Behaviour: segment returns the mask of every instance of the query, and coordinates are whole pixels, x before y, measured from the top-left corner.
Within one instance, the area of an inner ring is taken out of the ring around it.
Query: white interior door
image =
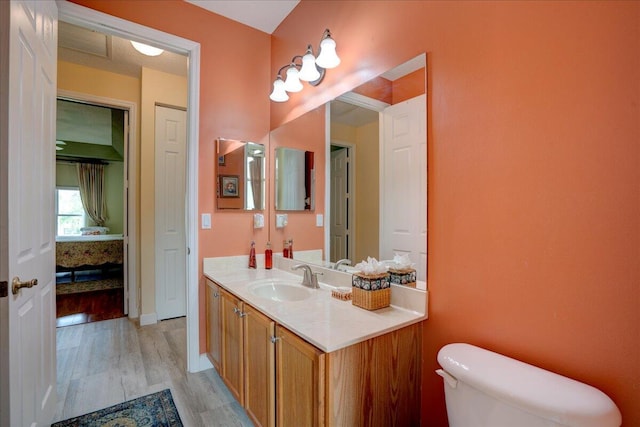
[[[351,235],[351,225],[349,222],[350,203],[349,178],[349,148],[342,148],[340,149],[331,151],[331,175],[330,232],[331,237],[330,250],[330,261],[335,262],[341,259],[351,259],[352,240]]]
[[[156,309],[158,320],[182,316],[186,316],[186,236],[185,232],[186,194],[186,111],[160,106],[156,106],[155,133],[155,248]]]
[[[2,303],[2,320],[0,332],[0,348],[2,365],[0,425],[5,426],[50,426],[56,403],[55,282],[55,234],[54,229],[56,78],[57,44],[57,7],[54,1],[13,1],[2,6],[2,32],[9,35],[9,64],[4,64],[0,74],[8,73],[8,102],[4,90],[1,102],[6,109],[2,114],[8,125],[8,134],[2,134],[5,156],[0,156],[0,169],[6,171],[5,179],[0,179],[0,204],[5,204],[6,210],[2,217],[0,244],[3,248],[1,265],[7,268],[0,279],[9,281],[9,293]],[[12,290],[11,282],[15,279],[35,286]],[[5,13],[10,11],[10,19]]]
[[[427,179],[426,170],[426,96],[422,95],[386,108],[383,113],[381,156],[381,236],[380,259],[392,259],[395,254],[408,254],[415,265],[418,280],[426,280],[427,251],[426,192]]]

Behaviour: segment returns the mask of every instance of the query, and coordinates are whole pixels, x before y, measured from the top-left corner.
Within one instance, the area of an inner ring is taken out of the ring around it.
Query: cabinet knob
[[[278,340],[281,340],[281,337],[271,336],[270,341],[275,344]]]
[[[248,314],[245,312],[243,312],[239,310],[238,313],[239,317],[242,318],[246,316]]]
[[[218,298],[219,297],[219,293],[218,292],[214,292],[213,294],[214,298]]]

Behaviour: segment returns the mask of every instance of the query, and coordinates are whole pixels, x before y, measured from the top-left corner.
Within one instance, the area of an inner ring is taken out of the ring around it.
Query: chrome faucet
[[[351,265],[351,260],[349,259],[340,259],[333,265],[333,269],[338,270],[341,265]]]
[[[309,265],[305,264],[299,264],[292,267],[292,270],[296,270],[303,269],[304,271],[302,285],[312,288],[319,288],[317,277],[318,273],[313,273]]]

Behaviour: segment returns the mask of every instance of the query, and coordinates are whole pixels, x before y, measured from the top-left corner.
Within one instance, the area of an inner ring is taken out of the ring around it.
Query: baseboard
[[[157,323],[157,317],[156,313],[151,313],[147,314],[144,314],[140,315],[140,326],[155,324]]]
[[[202,371],[213,368],[213,366],[206,354],[201,354],[200,353],[198,363],[197,370],[196,372]]]

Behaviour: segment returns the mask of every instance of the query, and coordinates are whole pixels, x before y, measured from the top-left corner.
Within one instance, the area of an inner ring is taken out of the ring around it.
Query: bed
[[[123,262],[123,235],[108,235],[60,236],[56,238],[56,271],[61,272],[66,271],[70,271],[72,276],[71,280],[75,282],[75,271],[86,269],[105,269],[114,266],[122,266]]]

